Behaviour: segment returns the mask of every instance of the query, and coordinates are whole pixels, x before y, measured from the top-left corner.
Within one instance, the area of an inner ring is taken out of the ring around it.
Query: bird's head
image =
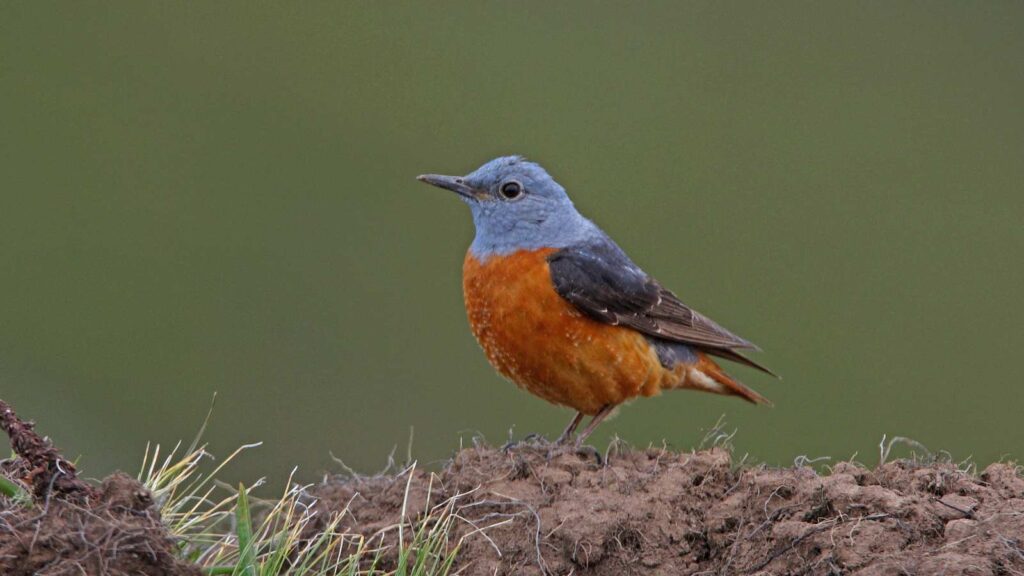
[[[455,192],[471,209],[477,235],[470,249],[479,257],[543,248],[561,248],[583,239],[594,226],[578,213],[563,187],[554,180],[540,165],[518,156],[507,156],[495,159],[464,176],[448,176],[433,174],[425,174],[418,177],[420,181]]]

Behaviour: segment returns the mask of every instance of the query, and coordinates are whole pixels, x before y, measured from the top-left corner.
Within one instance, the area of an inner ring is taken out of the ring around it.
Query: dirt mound
[[[35,433],[31,423],[20,420],[4,402],[0,400],[0,426],[8,435],[18,458],[0,461],[0,474],[30,487],[33,493],[27,498],[21,499],[0,496],[0,574],[7,576],[119,575],[174,576],[198,576],[200,571],[179,560],[174,554],[174,544],[168,536],[148,491],[135,480],[122,474],[111,475],[97,488],[78,479],[71,463],[64,459],[48,440]]]
[[[393,474],[332,476],[307,491],[317,514],[304,528],[314,541],[342,510],[341,531],[366,536],[363,540],[345,538],[340,544],[384,550],[361,556],[378,571],[397,568],[397,543],[404,533],[407,546],[419,529],[437,530],[450,525],[449,544],[460,546],[453,569],[459,574],[594,575],[648,574],[759,575],[801,574],[844,575],[1024,575],[1024,480],[1017,466],[997,462],[977,475],[948,462],[896,460],[871,470],[854,463],[840,463],[823,475],[809,467],[777,468],[738,465],[722,447],[683,454],[663,449],[630,450],[617,447],[605,462],[542,442],[521,444],[507,451],[483,446],[460,450],[440,473],[414,467]],[[0,574],[15,576],[112,575],[199,576],[200,570],[180,560],[149,493],[137,481],[117,473],[96,486],[79,480],[71,463],[0,400],[0,427],[9,435],[18,457],[0,462],[0,474],[26,487],[22,496],[0,496]]]
[[[1015,466],[995,463],[976,476],[949,463],[896,461],[871,470],[853,463],[841,463],[824,476],[809,468],[736,467],[726,449],[677,454],[666,450],[621,451],[604,464],[573,453],[533,444],[506,451],[483,447],[462,450],[440,474],[411,469],[397,475],[329,478],[312,490],[325,514],[346,509],[346,528],[369,536],[384,533],[399,522],[404,507],[407,523],[453,497],[457,518],[453,539],[465,537],[455,566],[466,574],[665,574],[859,574],[863,575],[940,574],[1024,574],[1024,480]]]

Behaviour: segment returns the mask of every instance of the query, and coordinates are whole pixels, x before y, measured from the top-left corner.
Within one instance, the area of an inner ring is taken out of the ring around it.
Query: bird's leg
[[[571,439],[576,429],[585,415],[581,412],[577,412],[577,413],[567,426],[563,432],[558,438],[555,443],[558,444],[565,444]]]
[[[585,415],[581,412],[577,412],[577,413],[556,441],[555,444],[559,445],[567,443],[570,439]]]
[[[607,416],[614,410],[615,406],[613,405],[606,405],[599,410],[578,437],[575,444],[578,449],[586,439]]]

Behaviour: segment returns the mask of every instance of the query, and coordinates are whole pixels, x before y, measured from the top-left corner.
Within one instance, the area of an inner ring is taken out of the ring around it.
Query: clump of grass
[[[297,485],[289,477],[288,488],[279,497],[268,500],[254,499],[252,492],[262,481],[233,489],[217,481],[218,474],[241,453],[259,444],[242,446],[209,472],[204,472],[202,464],[211,458],[204,447],[195,443],[179,455],[180,445],[162,458],[160,446],[147,447],[139,479],[153,494],[168,530],[178,541],[181,555],[212,575],[254,576],[445,576],[451,572],[461,541],[453,542],[450,535],[458,517],[459,494],[427,510],[418,521],[410,521],[404,505],[400,522],[369,537],[348,532],[341,527],[348,509],[335,512],[325,520],[320,519],[308,486]],[[394,569],[384,570],[379,566],[387,549],[386,537],[396,534]],[[407,504],[414,464],[403,472],[409,475],[405,496]]]
[[[0,474],[0,496],[8,498],[16,505],[21,506],[26,506],[31,504],[32,498],[28,491],[23,488],[20,484]]]

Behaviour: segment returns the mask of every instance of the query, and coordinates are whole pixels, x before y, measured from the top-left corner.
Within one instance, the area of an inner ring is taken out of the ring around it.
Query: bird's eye
[[[516,181],[509,181],[502,185],[499,191],[502,197],[508,200],[518,199],[523,193],[522,185]]]

